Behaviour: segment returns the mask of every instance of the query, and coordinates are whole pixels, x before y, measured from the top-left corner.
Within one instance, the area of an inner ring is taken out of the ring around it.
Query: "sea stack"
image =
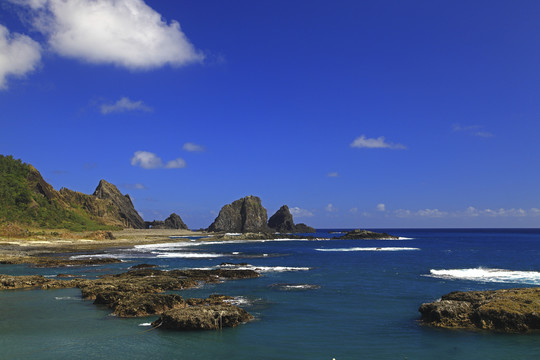
[[[212,224],[209,226],[208,231],[217,232],[232,232],[236,233],[259,232],[269,232],[267,224],[267,211],[261,204],[261,199],[258,197],[250,195],[235,201],[222,207],[219,214]]]
[[[285,233],[312,233],[316,232],[314,228],[308,226],[302,223],[297,225],[294,224],[293,217],[287,205],[283,205],[275,214],[271,216],[268,222],[268,227],[276,232]]]
[[[144,221],[135,209],[133,204],[129,195],[122,195],[116,186],[104,180],[101,180],[98,185],[93,195],[100,199],[109,199],[116,206],[118,217],[122,218],[125,226],[137,229],[144,229],[146,225]]]

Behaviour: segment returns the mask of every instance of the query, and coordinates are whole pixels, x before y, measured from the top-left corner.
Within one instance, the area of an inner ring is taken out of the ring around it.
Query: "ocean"
[[[184,298],[223,294],[234,296],[237,303],[256,317],[254,321],[236,328],[205,332],[175,332],[152,329],[148,324],[158,317],[124,319],[110,316],[110,311],[81,299],[79,289],[8,291],[0,292],[0,359],[337,359],[538,359],[540,355],[540,334],[506,334],[477,331],[437,329],[420,325],[418,307],[424,302],[433,301],[452,291],[499,289],[540,285],[540,229],[371,229],[400,236],[400,240],[233,241],[226,243],[211,242],[204,244],[194,237],[189,243],[175,243],[122,249],[112,249],[96,255],[122,258],[122,263],[82,268],[36,269],[21,265],[0,265],[0,273],[18,275],[39,273],[50,277],[63,272],[91,278],[101,274],[125,271],[128,267],[141,263],[157,264],[161,269],[226,267],[233,263],[262,271],[262,278],[230,281],[179,292]],[[322,237],[339,235],[343,229],[325,229],[315,235]]]

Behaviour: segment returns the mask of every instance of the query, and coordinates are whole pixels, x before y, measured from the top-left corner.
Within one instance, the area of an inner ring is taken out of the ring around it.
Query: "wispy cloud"
[[[191,142],[188,142],[183,145],[183,149],[186,151],[191,152],[202,152],[206,150],[204,146],[196,144]]]
[[[166,22],[159,13],[150,7],[142,0],[74,0],[70,1],[60,0],[10,0],[15,3],[25,5],[29,8],[35,28],[46,36],[50,49],[63,56],[80,59],[91,63],[102,64],[111,64],[135,70],[161,67],[167,65],[179,66],[203,61],[204,55],[195,49],[181,29],[177,21]]]
[[[463,125],[458,124],[454,124],[453,127],[453,132],[462,132],[472,136],[482,137],[487,138],[492,137],[495,135],[494,134],[490,132],[483,129],[483,126],[479,125],[461,126]]]
[[[401,150],[406,149],[406,146],[396,143],[386,142],[384,135],[377,138],[368,138],[364,135],[360,135],[362,136],[356,138],[350,145],[351,147],[356,148],[360,148],[383,149],[392,149]]]
[[[339,177],[339,173],[337,172],[331,172],[327,174],[327,177]]]
[[[376,207],[377,211],[381,211],[382,212],[386,211],[386,205],[382,203],[378,204]]]
[[[186,162],[182,158],[178,158],[164,163],[162,159],[154,153],[146,151],[136,151],[131,159],[131,166],[138,166],[144,169],[155,169],[164,168],[171,169],[182,168],[186,167]]]
[[[38,43],[27,36],[17,33],[11,34],[9,30],[0,24],[0,89],[7,89],[7,77],[21,77],[30,72],[34,71],[40,63],[41,57],[41,47]]]
[[[289,209],[292,215],[296,216],[297,217],[311,217],[315,215],[311,212],[311,211],[297,207],[291,207]]]
[[[326,205],[325,209],[326,211],[331,213],[336,212],[337,212],[338,209],[331,203],[327,204],[329,205]]]
[[[479,209],[471,206],[466,209],[459,211],[442,211],[438,209],[423,209],[419,210],[399,209],[394,211],[393,214],[398,217],[405,218],[420,217],[443,218],[456,218],[479,217],[521,217],[540,216],[540,210],[536,208],[532,208],[528,210],[520,208],[514,208],[504,209],[506,208],[492,209],[488,208],[484,209]]]
[[[141,101],[133,101],[126,97],[123,97],[114,103],[110,104],[101,104],[100,109],[102,114],[108,114],[116,112],[137,111],[141,111],[148,112],[152,111],[152,108],[146,105]]]
[[[140,183],[131,184],[129,183],[125,183],[120,185],[123,189],[124,188],[132,190],[143,190],[147,189],[146,186]]]

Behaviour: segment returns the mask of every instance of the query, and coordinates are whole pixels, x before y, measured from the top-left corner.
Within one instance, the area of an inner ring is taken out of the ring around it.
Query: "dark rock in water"
[[[113,291],[109,292],[105,292],[99,293],[93,304],[102,304],[106,305],[110,308],[114,309],[114,314],[121,317],[139,317],[157,314],[173,309],[186,307],[186,305],[182,297],[174,294],[142,294],[129,292],[125,293]]]
[[[267,224],[267,211],[261,204],[260,198],[255,196],[247,196],[223,207],[218,216],[208,229],[208,231],[217,232],[231,232],[235,233],[256,232],[269,232]]]
[[[346,240],[353,239],[380,239],[389,240],[387,239],[397,240],[400,238],[386,233],[379,233],[366,230],[357,229],[352,231],[348,232],[344,235],[334,239]]]
[[[101,180],[96,189],[93,195],[100,199],[110,199],[116,208],[117,216],[123,219],[125,226],[137,229],[144,229],[146,225],[144,221],[135,209],[129,195],[122,195],[115,185],[111,184],[104,180]]]
[[[187,225],[183,222],[180,216],[174,213],[173,213],[164,221],[158,221],[156,220],[152,222],[145,222],[145,228],[160,229],[183,229],[187,230],[188,229]]]
[[[283,205],[275,214],[271,216],[268,222],[268,226],[272,229],[277,232],[284,233],[314,233],[315,229],[303,224],[294,225],[293,217],[287,205]]]
[[[144,264],[140,264],[132,266],[131,269],[137,269],[152,268],[157,267],[157,265],[142,263]]]
[[[517,288],[491,291],[454,292],[444,296],[438,301],[422,304],[419,309],[424,324],[445,328],[462,328],[494,330],[504,332],[522,332],[532,330],[540,330],[540,288]]]
[[[300,223],[295,225],[295,232],[298,233],[315,233],[316,231],[316,229],[307,225],[303,223]]]
[[[289,233],[295,232],[295,226],[292,215],[287,205],[283,205],[274,215],[272,215],[268,221],[268,226],[276,231],[276,232]]]
[[[193,306],[185,308],[171,310],[161,314],[160,318],[151,324],[155,327],[159,326],[164,329],[183,330],[216,330],[228,327],[234,327],[253,319],[254,317],[246,311],[234,305],[226,304],[221,305]]]

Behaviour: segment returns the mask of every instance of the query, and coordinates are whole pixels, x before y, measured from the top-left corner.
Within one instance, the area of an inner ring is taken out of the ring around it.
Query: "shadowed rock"
[[[232,232],[236,233],[255,232],[269,232],[267,224],[267,211],[261,204],[260,198],[255,196],[247,196],[223,207],[215,220],[208,229],[208,231],[217,232]]]
[[[275,214],[271,216],[268,222],[268,227],[272,229],[277,232],[284,233],[314,233],[315,229],[303,224],[294,225],[293,217],[287,205],[283,205]]]
[[[183,222],[180,216],[174,213],[173,213],[164,221],[158,221],[156,220],[152,222],[145,222],[145,224],[146,228],[159,229],[183,229],[187,230],[188,229],[187,225]]]
[[[540,288],[519,288],[491,291],[454,292],[442,297],[440,301],[422,304],[419,309],[422,316],[422,322],[429,325],[446,328],[464,328],[494,330],[504,332],[522,332],[530,330],[540,330]]]

